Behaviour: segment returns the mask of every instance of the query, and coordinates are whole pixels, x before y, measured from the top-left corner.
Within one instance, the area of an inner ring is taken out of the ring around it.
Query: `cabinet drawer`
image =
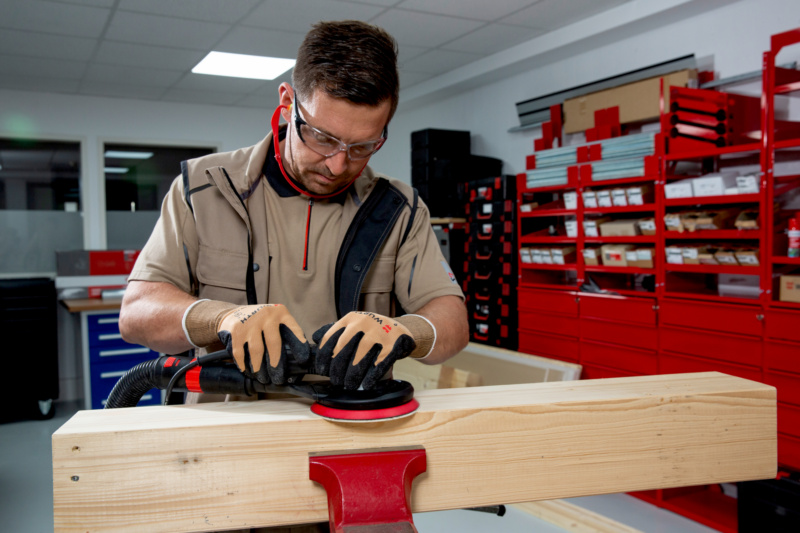
[[[659,356],[659,374],[666,374],[715,371],[756,381],[763,381],[761,372],[753,368],[704,359],[700,359],[673,353],[665,352],[661,352]]]
[[[579,313],[582,318],[598,318],[613,321],[634,323],[652,326],[656,325],[655,299],[639,298],[630,298],[611,296],[580,294]]]
[[[762,344],[760,339],[738,335],[728,335],[720,333],[712,333],[680,328],[662,327],[660,334],[660,344],[662,349],[720,361],[754,366],[760,368]]]
[[[519,351],[535,355],[547,357],[553,357],[565,361],[574,362],[578,361],[579,346],[577,338],[557,336],[534,331],[530,331],[519,329]]]
[[[574,317],[564,316],[553,314],[547,314],[529,311],[520,310],[519,315],[519,327],[523,329],[573,337],[577,337],[579,329],[579,320]]]
[[[778,462],[782,465],[796,470],[800,470],[800,438],[795,438],[791,436],[778,433]]]
[[[778,431],[781,433],[790,435],[794,437],[800,438],[800,407],[794,405],[778,402],[777,406],[778,416]]]
[[[92,364],[97,363],[114,360],[125,361],[134,361],[134,363],[156,358],[160,355],[158,353],[146,347],[139,345],[130,344],[123,342],[109,345],[97,346],[90,347],[89,352],[89,359]]]
[[[760,307],[717,304],[702,302],[691,302],[679,300],[664,300],[661,304],[659,313],[660,323],[664,324],[747,335],[761,336],[763,332],[763,321],[758,318],[763,315]]]
[[[578,306],[576,293],[564,291],[548,291],[525,289],[519,289],[518,295],[520,309],[558,313],[564,315],[578,317]]]
[[[103,331],[119,331],[119,312],[111,312],[107,313],[87,314],[87,323],[89,332],[96,331],[96,332]]]
[[[656,352],[609,344],[586,341],[582,341],[580,345],[581,363],[600,365],[636,374],[656,374],[658,370]]]
[[[607,321],[585,319],[580,321],[581,329],[581,338],[649,350],[658,350],[658,330],[654,327],[639,326]]]
[[[105,403],[111,391],[121,377],[131,368],[137,364],[135,361],[129,364],[121,364],[115,363],[96,364],[92,365],[90,372],[91,376],[91,401],[92,409],[101,409],[105,407]],[[138,405],[157,405],[161,403],[161,391],[158,389],[152,389],[144,394]]]
[[[800,374],[800,344],[768,340],[765,343],[765,362],[767,368],[790,372],[794,372]]]
[[[794,341],[800,343],[800,312],[792,311],[776,310],[772,309],[767,312],[765,323],[766,336],[769,338]]]
[[[777,397],[779,402],[788,403],[796,405],[800,405],[800,374],[790,374],[779,372],[772,372],[768,371],[764,373],[764,382],[777,388]]]
[[[584,364],[582,368],[581,379],[602,379],[620,377],[628,377],[638,375],[636,374],[620,370],[591,365],[592,364]]]

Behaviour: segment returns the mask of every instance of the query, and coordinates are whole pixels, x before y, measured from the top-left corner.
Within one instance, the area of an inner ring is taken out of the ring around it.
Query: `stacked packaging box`
[[[466,206],[467,226],[466,259],[464,267],[462,286],[467,297],[471,341],[487,344],[513,350],[517,350],[517,304],[516,217],[516,183],[514,175],[470,181],[465,188],[468,201]]]

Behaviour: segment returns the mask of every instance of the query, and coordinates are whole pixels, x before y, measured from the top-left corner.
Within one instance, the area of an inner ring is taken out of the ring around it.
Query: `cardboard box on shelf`
[[[634,253],[635,253],[635,260],[632,264],[629,260],[629,266],[632,266],[640,268],[654,268],[654,252],[653,248],[637,248]]]
[[[759,175],[755,173],[751,174],[736,177],[736,183],[739,194],[757,194],[760,190],[760,182]]]
[[[717,211],[713,211],[686,213],[681,216],[682,224],[690,233],[698,230],[716,230],[729,228],[737,213],[733,210],[721,210]]]
[[[541,264],[543,263],[542,254],[542,250],[538,248],[531,248],[530,250],[532,263],[537,264]]]
[[[702,245],[698,250],[698,260],[700,264],[709,265],[718,265],[719,263],[715,256],[716,251],[716,247],[706,245]]]
[[[628,205],[628,201],[627,197],[626,190],[621,188],[616,188],[611,190],[612,200],[612,204],[615,206],[624,207]]]
[[[731,248],[724,247],[716,250],[715,255],[714,253],[715,258],[720,265],[737,265],[739,264],[736,258],[735,250]]]
[[[628,219],[623,219],[621,220],[614,220],[600,224],[599,229],[600,235],[604,237],[623,236],[635,236],[639,234],[638,220]]]
[[[570,238],[577,238],[578,234],[577,227],[577,220],[566,220],[565,223],[566,236]]]
[[[621,124],[657,120],[660,115],[661,78],[664,79],[665,109],[669,109],[668,87],[695,85],[697,78],[697,70],[687,69],[599,91],[589,94],[565,100],[563,105],[564,117],[564,130],[567,134],[585,131],[595,126],[594,111],[619,106],[619,120]]]
[[[542,262],[544,264],[553,264],[553,261],[552,256],[549,249],[544,248],[540,250]]]
[[[597,200],[597,196],[595,191],[587,190],[583,192],[583,198],[584,208],[598,208]]]
[[[600,190],[596,191],[598,207],[612,207],[613,203],[611,194],[611,190]]]
[[[523,212],[530,212],[539,207],[539,206],[538,202],[531,202],[529,203],[521,204],[520,207],[520,211]]]
[[[734,225],[739,230],[759,230],[759,212],[758,208],[750,208],[742,211],[737,215]]]
[[[647,236],[651,236],[656,234],[656,224],[654,218],[650,217],[651,218],[644,218],[639,220],[638,223],[639,230],[641,234]]]
[[[744,248],[735,250],[734,254],[736,259],[740,265],[747,266],[757,266],[760,264],[759,259],[759,250],[750,248]]]
[[[599,237],[599,226],[606,222],[610,221],[612,219],[609,217],[601,217],[594,219],[586,219],[583,221],[584,233],[585,237]]]
[[[522,263],[524,263],[528,264],[533,263],[531,252],[530,248],[522,247],[519,251],[520,255],[520,259]]]
[[[737,188],[736,174],[732,172],[720,172],[718,173],[710,174],[699,177],[692,180],[693,195],[697,197],[710,196],[721,196],[726,194],[726,188]]]
[[[601,250],[602,264],[605,266],[616,266],[623,267],[627,266],[626,252],[635,248],[633,245],[625,244],[609,244],[601,246]]]
[[[795,302],[800,303],[800,276],[796,275],[782,275],[780,278],[780,286],[779,297],[780,301],[789,302]]]
[[[665,227],[666,231],[672,231],[683,232],[685,228],[683,224],[682,213],[666,213],[664,217]]]
[[[683,264],[683,258],[682,247],[674,246],[667,246],[666,249],[666,262],[669,264]]]
[[[639,185],[626,188],[627,201],[629,205],[643,205],[653,201],[653,191],[651,185]]]
[[[600,264],[599,261],[598,249],[594,248],[584,248],[583,251],[584,264],[587,266],[597,266]]]
[[[669,183],[664,186],[664,190],[665,198],[669,199],[686,198],[694,196],[692,184],[692,179],[686,179],[670,183]]]
[[[699,257],[699,253],[700,247],[696,245],[683,245],[682,248],[683,264],[700,264]]]
[[[564,192],[563,195],[564,204],[566,209],[577,209],[577,192]]]
[[[567,264],[574,264],[576,260],[576,249],[573,245],[561,248],[552,248],[550,251],[554,264],[564,265]]]

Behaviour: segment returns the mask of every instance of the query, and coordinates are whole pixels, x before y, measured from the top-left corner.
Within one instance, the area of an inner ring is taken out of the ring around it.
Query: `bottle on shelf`
[[[796,258],[800,257],[800,212],[796,212],[794,217],[789,220],[788,227],[788,248],[787,257]]]

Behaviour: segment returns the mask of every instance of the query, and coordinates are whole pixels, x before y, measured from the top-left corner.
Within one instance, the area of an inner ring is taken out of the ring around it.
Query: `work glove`
[[[321,327],[312,335],[312,339],[318,346],[315,373],[319,375],[328,376],[333,386],[342,386],[346,389],[352,390],[360,388],[371,389],[392,366],[397,361],[413,353],[418,344],[408,327],[402,323],[404,316],[396,319],[369,312],[350,312],[338,321]],[[422,320],[414,315],[413,319]]]
[[[189,340],[197,346],[209,345],[214,340],[211,333],[223,343],[239,369],[245,375],[262,383],[281,385],[285,383],[290,373],[289,366],[292,359],[299,365],[304,367],[308,363],[310,351],[309,345],[301,328],[285,306],[278,304],[267,304],[240,306],[214,301],[202,301],[191,308],[186,315],[185,324]]]

